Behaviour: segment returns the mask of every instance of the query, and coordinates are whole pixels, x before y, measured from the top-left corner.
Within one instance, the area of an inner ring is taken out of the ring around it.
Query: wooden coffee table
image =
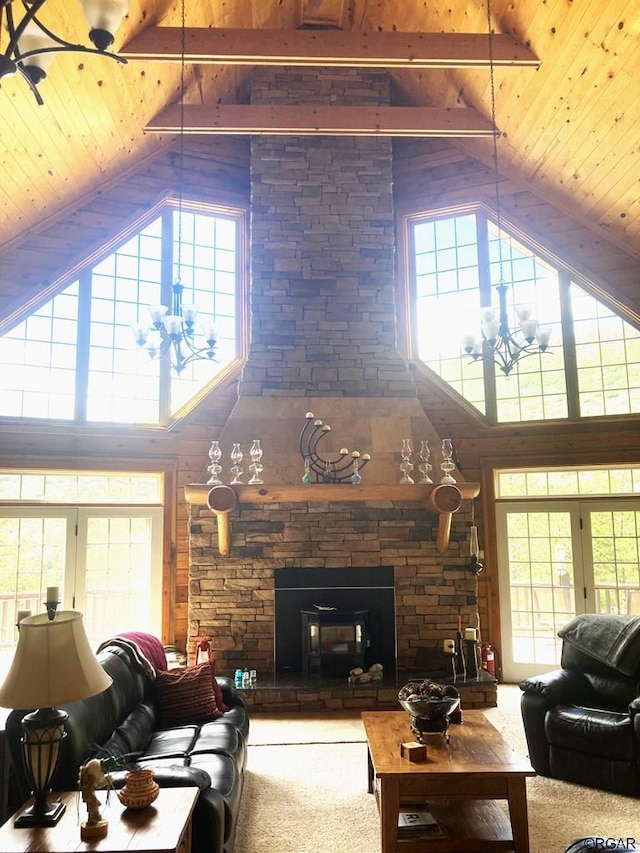
[[[199,791],[193,787],[161,789],[155,802],[144,810],[125,809],[116,797],[115,792],[111,792],[108,805],[101,806],[101,814],[109,823],[107,837],[83,842],[80,837],[80,822],[86,818],[86,808],[81,801],[78,809],[79,792],[63,792],[58,796],[66,805],[66,809],[56,826],[39,828],[14,828],[13,823],[15,815],[0,828],[0,852],[5,853],[81,853],[160,853],[191,853],[191,821],[192,813]],[[105,803],[106,792],[98,791],[101,803]]]
[[[405,711],[361,712],[367,738],[369,791],[376,794],[380,814],[382,853],[430,851],[434,853],[487,853],[498,850],[529,853],[526,790],[526,777],[536,775],[529,762],[518,755],[480,711],[464,712],[464,723],[449,727],[450,742],[446,742],[442,734],[429,734],[424,737],[427,753],[425,760],[415,762],[401,756],[401,744],[412,741],[409,716]],[[409,833],[398,833],[398,819],[401,806],[427,810],[433,814],[443,832],[440,837],[428,836],[412,829]],[[507,800],[509,817],[504,812],[496,800]]]

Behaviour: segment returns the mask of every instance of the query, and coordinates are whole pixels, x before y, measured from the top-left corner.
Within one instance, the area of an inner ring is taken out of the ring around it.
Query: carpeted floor
[[[313,716],[255,715],[251,719],[250,742],[247,772],[234,853],[341,853],[380,853],[378,814],[374,798],[367,793],[365,736],[358,713]],[[542,777],[527,779],[531,853],[562,853],[574,838],[595,834],[608,837],[636,838],[640,849],[640,805],[637,799],[621,797]],[[498,708],[487,710],[487,716],[521,753],[527,754],[519,709],[520,691],[516,686],[499,687]]]

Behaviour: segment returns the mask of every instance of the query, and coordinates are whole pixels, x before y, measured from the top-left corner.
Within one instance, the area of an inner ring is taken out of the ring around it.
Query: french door
[[[516,682],[528,676],[555,668],[560,662],[561,642],[556,632],[578,613],[634,613],[640,584],[640,501],[633,499],[610,499],[606,501],[550,500],[497,502],[496,520],[502,627],[502,668],[504,681]]]
[[[84,613],[85,628],[93,647],[121,630],[141,630],[161,634],[162,542],[163,507],[136,506],[74,507],[50,505],[46,507],[1,505],[0,510],[0,648],[11,658],[16,639],[15,628],[16,615],[19,610],[31,610],[34,614],[42,612],[47,586],[60,587],[60,609],[76,609]]]

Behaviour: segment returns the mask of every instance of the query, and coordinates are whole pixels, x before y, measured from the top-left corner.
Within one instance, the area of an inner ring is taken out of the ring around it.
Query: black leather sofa
[[[54,790],[76,790],[79,767],[92,757],[136,755],[134,763],[153,769],[155,781],[162,787],[196,786],[200,791],[194,810],[192,844],[193,853],[233,853],[236,825],[244,781],[249,723],[245,702],[229,678],[219,678],[218,682],[228,711],[209,722],[160,728],[160,709],[153,670],[140,664],[139,650],[127,643],[115,640],[102,646],[97,658],[114,683],[105,691],[88,699],[62,706],[69,715],[53,786]],[[13,764],[16,784],[23,799],[28,797],[30,788],[24,770],[21,752],[21,720],[26,711],[11,711],[6,724],[7,744]],[[123,786],[126,767],[111,774],[116,788]]]
[[[538,774],[630,796],[640,796],[640,616],[586,614],[577,617],[557,633],[563,640],[560,669],[520,682],[522,715],[531,763]]]

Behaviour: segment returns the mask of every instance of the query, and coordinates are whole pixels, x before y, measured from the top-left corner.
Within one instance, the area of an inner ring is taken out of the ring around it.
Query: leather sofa
[[[153,769],[155,781],[162,787],[196,786],[200,791],[193,814],[192,837],[192,853],[232,853],[245,772],[249,723],[245,702],[230,679],[218,677],[217,682],[228,710],[214,719],[196,724],[174,725],[168,728],[160,727],[162,714],[154,670],[135,643],[115,639],[103,645],[97,655],[98,660],[113,682],[105,692],[82,701],[60,706],[69,714],[53,786],[54,790],[77,790],[79,768],[90,758],[129,756],[137,765]],[[31,790],[23,766],[21,751],[21,720],[26,710],[11,711],[6,724],[7,745],[12,759],[16,784],[24,801]],[[123,786],[126,765],[111,775],[115,788]]]
[[[540,676],[533,676],[521,682],[521,710],[531,763],[538,774],[625,795],[640,796],[640,616],[586,614],[577,617],[557,633],[562,639],[561,668]]]

